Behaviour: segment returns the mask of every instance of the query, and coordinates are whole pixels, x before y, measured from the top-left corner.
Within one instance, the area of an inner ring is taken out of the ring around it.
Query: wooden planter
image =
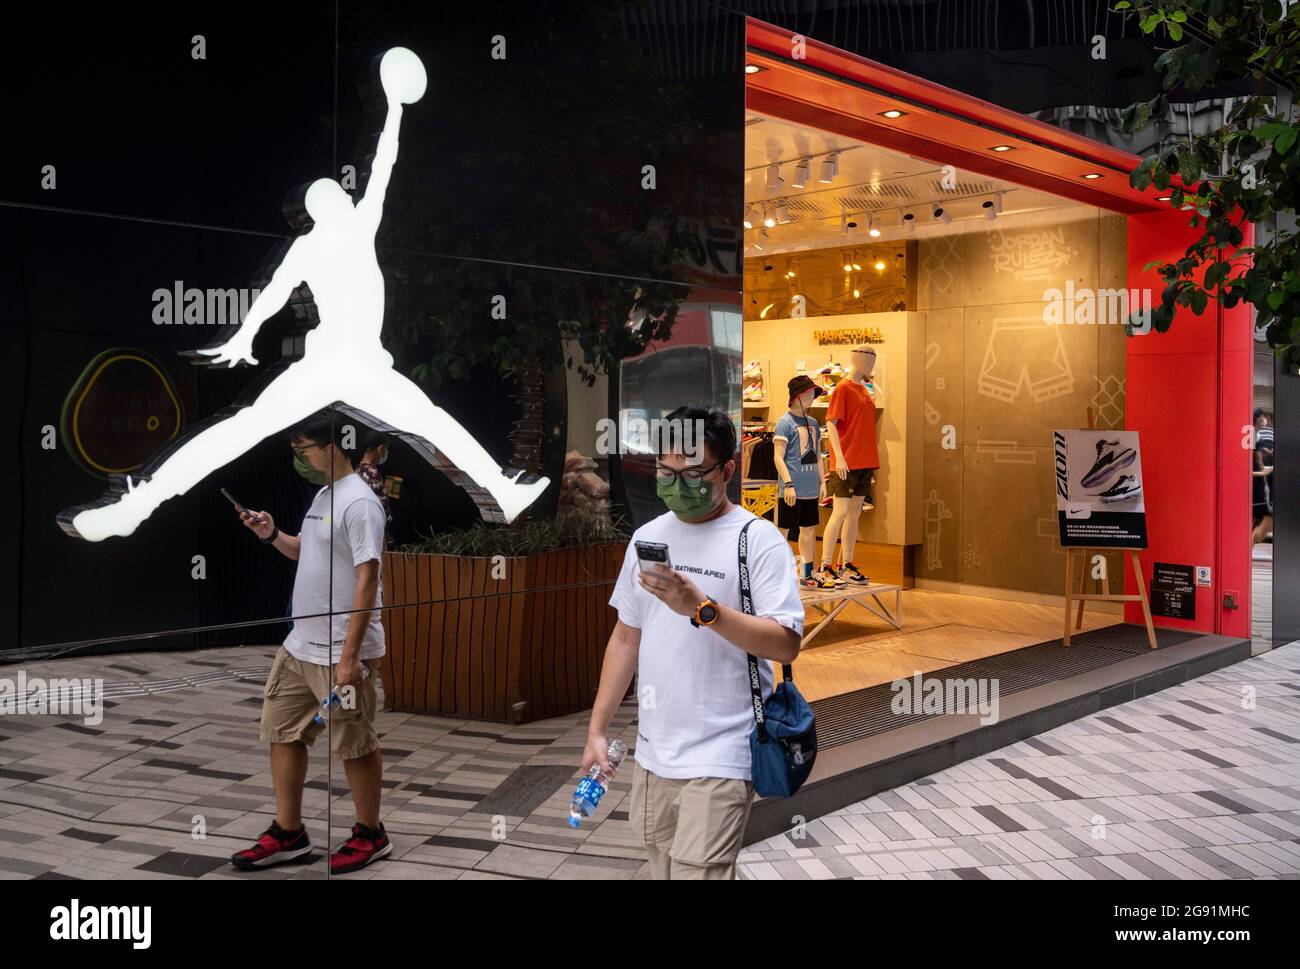
[[[383,559],[383,621],[388,649],[381,666],[386,704],[389,710],[513,722],[523,722],[585,710],[594,702],[603,655],[618,614],[607,604],[623,560],[626,543],[567,549],[504,561],[504,577],[494,579],[492,558],[385,552]]]

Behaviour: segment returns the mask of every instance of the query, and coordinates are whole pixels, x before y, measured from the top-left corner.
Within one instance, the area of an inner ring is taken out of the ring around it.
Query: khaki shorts
[[[736,865],[755,790],[751,782],[735,779],[715,778],[669,779],[645,770],[638,762],[635,766],[628,817],[638,841],[647,849],[653,879],[731,880],[736,877]]]
[[[321,732],[329,728],[332,754],[343,761],[365,756],[379,747],[374,725],[376,702],[376,682],[379,670],[379,659],[362,661],[369,673],[356,688],[355,708],[350,710],[335,706],[322,724],[315,724],[314,717],[323,711],[323,703],[333,688],[332,667],[300,661],[282,646],[276,654],[265,685],[260,734],[262,742],[285,743],[299,741],[310,747]]]

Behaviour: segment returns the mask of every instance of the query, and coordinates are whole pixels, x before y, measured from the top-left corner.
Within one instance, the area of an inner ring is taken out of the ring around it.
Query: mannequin
[[[816,552],[816,529],[820,520],[818,503],[826,494],[824,465],[820,445],[821,432],[816,420],[808,414],[809,406],[825,392],[807,375],[797,375],[788,382],[789,405],[787,413],[777,421],[772,439],[776,472],[781,482],[775,518],[778,528],[787,528],[790,541],[797,541],[801,560],[799,580],[801,585],[815,587],[820,583],[812,577]]]
[[[874,471],[879,467],[876,426],[876,418],[880,395],[879,389],[871,380],[878,355],[870,345],[854,347],[850,375],[838,384],[832,394],[827,415],[827,432],[832,460],[831,472],[827,480],[827,491],[832,497],[833,510],[824,532],[822,565],[817,575],[821,588],[832,588],[852,582],[865,585],[870,580],[851,560],[855,547],[859,517],[864,508],[874,507],[868,503]],[[843,545],[845,561],[838,571],[833,566],[836,539]]]

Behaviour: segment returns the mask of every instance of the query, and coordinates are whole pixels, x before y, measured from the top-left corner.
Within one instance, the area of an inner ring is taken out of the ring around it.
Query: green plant
[[[1153,99],[1127,107],[1122,115],[1126,131],[1141,129],[1166,114],[1169,93],[1177,88],[1190,93],[1251,78],[1253,89],[1233,106],[1218,127],[1145,158],[1130,175],[1131,185],[1142,190],[1152,185],[1169,194],[1170,207],[1191,209],[1190,224],[1203,232],[1180,259],[1157,266],[1166,285],[1151,322],[1158,332],[1169,329],[1177,305],[1201,314],[1212,299],[1229,308],[1245,301],[1256,308],[1256,321],[1277,353],[1289,355],[1300,342],[1300,250],[1293,224],[1300,177],[1300,128],[1293,104],[1300,65],[1300,3],[1284,7],[1276,0],[1121,0],[1114,9],[1132,11],[1146,35],[1161,30],[1173,45],[1161,53],[1155,66],[1163,75],[1163,91]],[[1242,224],[1286,216],[1268,241],[1228,253],[1243,242]],[[1275,98],[1263,92],[1267,82],[1291,96],[1285,110],[1278,112]]]
[[[555,550],[628,541],[630,533],[624,518],[611,519],[578,509],[561,510],[553,519],[531,520],[516,528],[479,522],[468,528],[429,535],[418,542],[404,546],[402,551],[410,553],[437,554],[467,557],[488,557],[492,556],[521,557]]]

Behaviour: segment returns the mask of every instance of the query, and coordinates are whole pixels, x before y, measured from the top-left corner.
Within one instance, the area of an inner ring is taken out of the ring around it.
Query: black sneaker
[[[1125,500],[1137,497],[1142,492],[1141,485],[1133,475],[1123,475],[1113,486],[1097,495],[1104,502],[1113,502]]]
[[[255,870],[295,860],[310,854],[313,849],[304,826],[295,832],[287,832],[273,820],[271,826],[267,829],[253,846],[235,853],[231,858],[231,864],[242,870]]]
[[[1083,487],[1090,488],[1103,485],[1117,472],[1130,465],[1137,459],[1136,451],[1131,448],[1116,450],[1119,446],[1119,442],[1101,440],[1097,442],[1097,457],[1095,463],[1081,481]]]
[[[861,584],[869,584],[869,576],[862,573],[854,563],[850,562],[844,562],[841,569],[841,574],[845,575],[849,581]]]

